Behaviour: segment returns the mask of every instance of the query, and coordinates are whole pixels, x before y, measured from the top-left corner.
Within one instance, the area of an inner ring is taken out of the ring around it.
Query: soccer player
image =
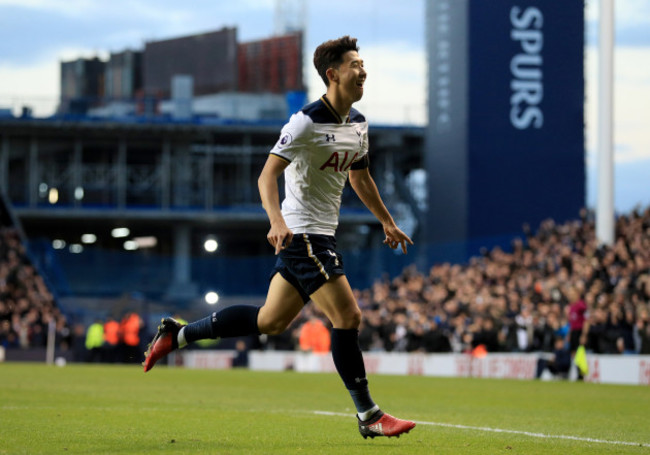
[[[271,224],[267,237],[278,257],[272,276],[265,304],[261,308],[251,305],[233,305],[195,322],[184,325],[171,318],[164,318],[146,354],[144,365],[145,372],[151,369],[157,361],[172,351],[200,339],[282,333],[310,299],[332,322],[331,349],[335,366],[357,409],[358,428],[363,438],[379,436],[398,436],[416,427],[414,422],[398,419],[382,411],[371,398],[362,355],[358,342],[358,330],[361,319],[361,312],[345,274],[341,255],[336,250],[335,233],[338,223],[342,192],[347,179],[362,201],[382,224],[385,235],[384,243],[393,249],[400,247],[405,254],[411,239],[399,229],[382,201],[374,181],[369,172],[368,143],[368,126],[365,117],[351,106],[362,98],[367,74],[359,54],[356,39],[346,36],[320,44],[314,54],[314,66],[327,86],[326,94],[294,115],[282,129],[279,140],[272,149],[258,181],[262,203]],[[285,198],[280,206],[278,180],[283,172],[285,180]]]

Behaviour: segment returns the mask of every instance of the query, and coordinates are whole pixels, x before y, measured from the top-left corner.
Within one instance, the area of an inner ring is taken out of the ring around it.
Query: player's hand
[[[271,245],[275,248],[275,255],[278,255],[280,251],[288,247],[292,240],[293,236],[293,232],[283,223],[279,223],[272,225],[267,235],[267,239]]]
[[[401,246],[402,252],[407,255],[407,244],[414,245],[413,241],[402,231],[396,226],[392,225],[393,226],[384,226],[384,231],[386,236],[383,242],[384,244],[388,245],[391,249],[395,249],[399,246]]]

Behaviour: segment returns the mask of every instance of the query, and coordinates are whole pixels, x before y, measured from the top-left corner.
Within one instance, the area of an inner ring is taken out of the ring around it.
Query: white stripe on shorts
[[[330,277],[323,265],[318,258],[314,255],[311,243],[310,242],[307,234],[303,234],[303,238],[306,245],[307,246],[308,256],[313,259],[313,260],[318,267],[320,271],[320,272],[328,281]]]

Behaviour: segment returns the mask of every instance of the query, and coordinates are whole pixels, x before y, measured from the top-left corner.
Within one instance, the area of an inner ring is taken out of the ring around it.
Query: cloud
[[[38,11],[42,12],[45,11],[58,13],[62,13],[70,15],[78,15],[87,13],[91,9],[96,6],[95,3],[89,0],[64,0],[66,1],[56,0],[0,0],[0,7],[18,7],[22,9]]]
[[[650,3],[646,0],[620,0],[615,3],[615,13],[616,21],[621,24],[632,27],[647,25],[650,25]]]
[[[0,63],[31,64],[39,62],[48,57],[55,59],[59,48],[80,46],[101,51],[116,51],[128,48],[142,48],[145,41],[157,40],[215,30],[225,26],[237,26],[240,40],[271,36],[273,29],[273,4],[270,0],[260,1],[216,2],[209,0],[194,0],[189,8],[186,3],[173,0],[143,1],[114,0],[110,2],[87,0],[0,0]]]
[[[650,186],[647,179],[650,174],[650,133],[647,120],[650,116],[650,48],[634,47],[616,47],[614,57],[615,73],[614,98],[614,188],[615,206],[618,212],[625,213],[637,206],[650,206]],[[596,204],[598,181],[597,173],[598,159],[597,153],[598,139],[598,50],[590,46],[586,52],[586,63],[587,99],[586,106],[587,142],[587,204],[593,208]]]
[[[650,175],[650,159],[645,159],[632,162],[617,163],[614,169],[614,204],[618,213],[628,213],[636,207],[640,207],[644,208],[650,206],[650,190],[647,183],[647,176]],[[592,163],[588,166],[587,173],[588,177],[587,182],[587,205],[592,208],[596,208],[598,193],[598,176],[596,163]]]
[[[650,46],[650,3],[646,0],[622,0],[616,2],[614,15],[615,25],[615,39],[617,45],[626,46]],[[599,2],[594,2],[588,1],[585,14],[586,20],[587,36],[586,41],[589,46],[597,46],[599,33]]]
[[[0,79],[3,83],[0,87],[0,108],[11,108],[17,114],[24,105],[32,108],[35,116],[47,116],[53,113],[58,103],[59,89],[59,64],[55,61],[28,66],[15,66],[0,64]]]
[[[327,2],[308,2],[309,8],[308,14],[309,20],[307,33],[309,46],[312,50],[320,43],[326,40],[348,35],[358,38],[361,50],[365,51],[368,43],[387,45],[392,45],[396,43],[409,43],[409,46],[423,49],[425,44],[424,0],[395,1],[391,0],[331,0]]]
[[[614,74],[615,78],[614,93],[614,140],[616,144],[615,161],[619,163],[645,159],[650,159],[650,133],[647,120],[650,116],[650,48],[620,47],[615,49],[614,62],[615,67]],[[596,48],[588,48],[586,54],[586,72],[587,94],[586,111],[588,160],[595,160],[598,143],[598,53]]]

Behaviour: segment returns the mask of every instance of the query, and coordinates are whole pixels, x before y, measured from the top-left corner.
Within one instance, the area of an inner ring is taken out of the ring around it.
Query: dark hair
[[[337,68],[343,61],[343,55],[349,51],[358,51],[357,40],[347,35],[335,40],[330,40],[323,43],[316,48],[313,59],[314,65],[318,73],[323,80],[326,86],[329,86],[329,81],[326,74],[327,70],[332,67]]]

